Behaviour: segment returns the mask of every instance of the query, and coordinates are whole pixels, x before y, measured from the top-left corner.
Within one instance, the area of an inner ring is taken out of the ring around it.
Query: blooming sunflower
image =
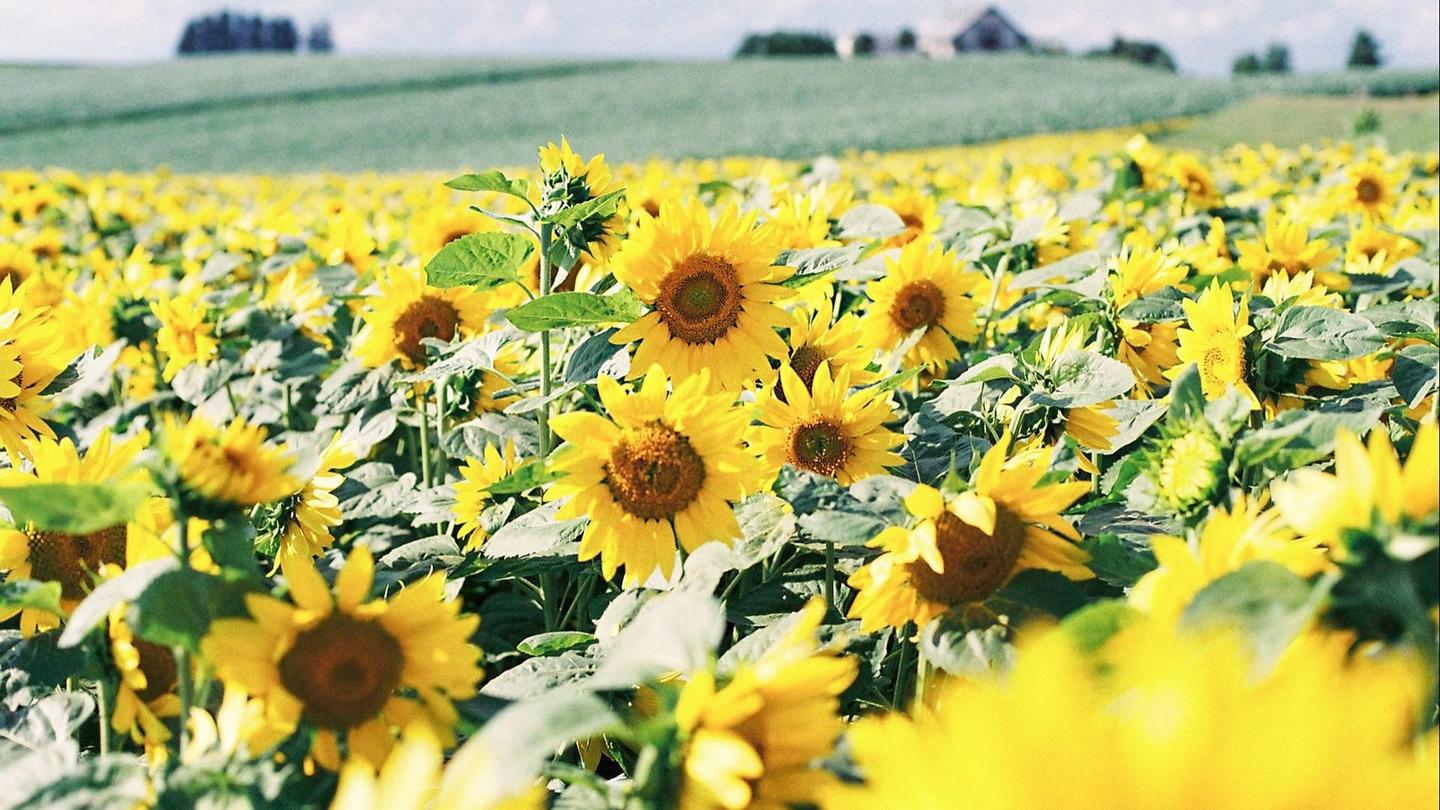
[[[688,553],[711,541],[729,542],[741,534],[730,506],[752,490],[758,461],[740,442],[751,416],[748,409],[735,406],[733,395],[706,393],[710,386],[707,371],[679,382],[668,397],[666,375],[653,365],[636,391],[627,395],[613,378],[600,376],[598,390],[609,417],[575,411],[552,418],[551,428],[572,446],[558,455],[553,468],[566,475],[546,491],[546,500],[568,499],[557,514],[559,518],[590,517],[578,554],[581,561],[600,556],[605,577],[610,579],[623,564],[626,586],[642,583],[657,571],[668,579],[675,563],[677,541]]]
[[[1245,338],[1255,330],[1249,323],[1248,296],[1242,296],[1237,310],[1229,284],[1216,283],[1204,290],[1196,300],[1186,300],[1181,303],[1187,318],[1187,326],[1177,331],[1179,346],[1177,353],[1178,364],[1164,372],[1167,379],[1176,380],[1191,363],[1197,366],[1204,396],[1208,400],[1220,399],[1232,388],[1241,392],[1258,408],[1258,400],[1246,381],[1246,355]]]
[[[221,430],[200,414],[194,414],[182,425],[174,416],[166,416],[163,434],[165,454],[176,464],[183,483],[192,491],[210,500],[246,507],[278,500],[301,490],[302,483],[287,472],[295,459],[286,446],[268,444],[264,427],[249,424],[238,416]]]
[[[813,381],[815,373],[822,363],[828,364],[833,375],[847,370],[853,385],[863,386],[875,381],[878,376],[868,369],[876,351],[862,339],[861,320],[853,314],[847,314],[835,320],[831,313],[833,308],[826,306],[807,312],[803,311],[795,313],[788,335],[789,357],[782,364],[793,370],[808,387]]]
[[[869,282],[866,291],[872,303],[862,322],[862,333],[866,343],[884,350],[895,350],[918,330],[922,337],[905,353],[904,362],[907,367],[920,366],[937,373],[960,356],[954,341],[970,341],[977,338],[976,303],[966,294],[980,285],[981,275],[965,269],[955,255],[929,239],[916,239],[902,248],[898,258],[886,259],[886,276]]]
[[[111,656],[120,676],[112,714],[109,720],[117,733],[129,735],[135,743],[143,745],[152,763],[164,758],[166,751],[165,743],[173,736],[165,722],[181,713],[181,701],[175,690],[179,680],[177,663],[170,649],[134,636],[133,631],[124,619],[126,605],[122,603],[115,606],[109,613],[109,631]]]
[[[459,600],[445,600],[445,576],[435,572],[398,590],[390,599],[370,598],[374,569],[372,555],[363,545],[351,552],[335,581],[333,593],[308,557],[292,556],[281,561],[291,602],[262,594],[249,594],[245,600],[250,617],[215,620],[201,645],[202,652],[221,680],[264,702],[271,718],[294,731],[302,721],[317,730],[310,753],[322,767],[339,769],[341,739],[348,751],[376,765],[384,761],[393,744],[393,729],[421,719],[448,742],[457,716],[452,701],[472,696],[481,677],[479,649],[468,641],[478,625],[478,616],[461,614]]]
[[[1402,182],[1402,174],[1389,171],[1377,161],[1369,160],[1351,164],[1347,169],[1345,181],[1336,187],[1336,201],[1343,211],[1360,214],[1373,220],[1384,221],[1392,216],[1398,202],[1396,191]]]
[[[1090,484],[1082,482],[1036,486],[1048,469],[1055,449],[1036,447],[1006,458],[1011,441],[1008,432],[985,455],[969,489],[949,499],[936,489],[921,484],[904,500],[907,511],[919,520],[913,527],[888,526],[868,544],[885,552],[851,576],[849,583],[858,593],[847,615],[860,619],[865,633],[886,626],[898,628],[913,620],[919,627],[956,607],[983,601],[995,593],[1018,571],[1031,568],[1054,570],[1073,580],[1092,578],[1087,554],[1076,545],[1081,536],[1071,523],[1058,514],[1089,490]]]
[[[612,174],[603,154],[595,155],[587,161],[571,148],[566,138],[562,137],[560,145],[550,142],[539,150],[539,163],[543,178],[543,206],[556,201],[566,206],[575,206],[617,190],[613,182]],[[624,231],[624,220],[617,213],[603,220],[591,218],[579,223],[586,244],[582,253],[595,263],[602,264],[608,260],[618,246],[617,234]]]
[[[819,647],[815,636],[825,609],[820,599],[812,599],[800,612],[788,632],[752,664],[741,667],[722,687],[710,669],[695,674],[683,687],[676,709],[676,721],[687,739],[680,806],[687,809],[764,807],[775,808],[812,803],[833,777],[815,767],[815,761],[830,754],[843,727],[838,711],[840,694],[854,681],[858,669],[855,659]]]
[[[324,291],[315,277],[308,271],[296,266],[285,272],[279,281],[268,286],[265,293],[264,303],[267,307],[287,314],[290,321],[302,334],[326,348],[332,346],[329,334],[335,319],[329,296]]]
[[[1287,522],[1303,534],[1328,543],[1339,554],[1343,554],[1345,534],[1351,530],[1369,532],[1413,525],[1419,526],[1433,519],[1440,506],[1440,431],[1433,420],[1420,424],[1403,467],[1385,429],[1373,429],[1365,446],[1355,434],[1343,429],[1336,434],[1334,473],[1307,468],[1296,471],[1290,479],[1271,486],[1276,505]]]
[[[277,558],[298,554],[313,558],[323,553],[333,540],[330,530],[344,520],[334,491],[346,480],[339,471],[355,463],[356,457],[352,447],[342,434],[336,434],[321,455],[319,467],[298,492],[286,499],[281,506],[280,526],[284,526],[280,536]]]
[[[543,810],[546,806],[544,786],[514,787],[515,775],[498,773],[488,739],[477,737],[467,741],[446,766],[442,741],[425,723],[412,723],[406,727],[399,742],[380,766],[360,757],[349,757],[342,768],[330,810]]]
[[[203,288],[197,287],[175,296],[163,296],[152,304],[152,311],[162,324],[156,334],[157,350],[167,359],[161,375],[166,382],[172,381],[179,371],[192,364],[204,365],[217,356],[219,345],[213,334],[213,326],[207,322],[209,310],[202,300]]]
[[[1188,153],[1177,153],[1171,157],[1167,168],[1171,176],[1184,192],[1186,203],[1198,209],[1209,209],[1219,204],[1220,198],[1213,176],[1207,167],[1193,155]]]
[[[899,217],[904,226],[904,231],[886,240],[885,247],[902,247],[924,237],[935,234],[941,225],[938,204],[935,198],[908,185],[901,185],[887,193],[872,195],[871,202],[888,207]]]
[[[0,529],[0,570],[8,571],[6,579],[31,579],[43,582],[58,582],[61,587],[60,605],[66,616],[86,596],[96,579],[113,569],[124,568],[135,560],[134,542],[138,531],[154,510],[169,513],[163,497],[147,501],[131,523],[105,527],[86,534],[76,535],[24,526]],[[0,470],[0,486],[13,487],[51,483],[145,482],[145,473],[131,465],[149,440],[148,434],[139,434],[116,444],[108,430],[102,430],[83,455],[68,437],[60,440],[41,439],[31,443],[32,465],[28,472],[13,468]],[[28,607],[21,614],[22,629],[27,633],[57,625],[59,617]],[[15,613],[0,611],[0,620]]]
[[[1337,283],[1335,274],[1327,272],[1328,267],[1340,254],[1324,239],[1311,239],[1309,229],[1305,223],[1286,216],[1273,208],[1266,214],[1263,232],[1259,238],[1237,241],[1236,246],[1239,254],[1237,263],[1251,274],[1257,285],[1274,273],[1281,272],[1291,275],[1309,270],[1314,271],[1330,287],[1344,283],[1342,276]]]
[[[489,487],[516,471],[521,464],[513,442],[506,442],[503,453],[492,444],[487,443],[483,452],[483,458],[468,457],[460,470],[461,480],[454,485],[455,496],[454,515],[458,524],[458,535],[463,538],[468,538],[467,549],[477,550],[488,534],[481,521],[481,514],[490,500]]]
[[[47,309],[26,306],[15,296],[11,279],[0,280],[0,443],[9,455],[12,465],[29,456],[29,441],[39,438],[54,439],[55,433],[43,418],[52,406],[42,394],[64,368],[64,361],[59,355],[58,327],[47,318]]]
[[[904,441],[902,436],[886,428],[885,423],[894,417],[888,394],[864,388],[850,393],[850,373],[842,368],[833,380],[828,362],[822,362],[808,385],[789,365],[781,367],[780,383],[784,398],[774,392],[764,399],[758,413],[762,424],[754,429],[752,444],[764,454],[770,470],[777,471],[784,464],[834,479],[845,486],[903,463],[903,459],[892,450]]]
[[[421,341],[427,338],[448,341],[469,336],[482,330],[488,313],[483,296],[466,287],[438,288],[427,285],[426,272],[419,267],[389,266],[378,281],[374,293],[365,299],[361,313],[364,324],[356,338],[354,348],[356,354],[368,367],[379,367],[397,359],[406,370],[422,367],[428,363],[426,347]]]
[[[1143,575],[1127,595],[1130,603],[1162,621],[1176,622],[1196,594],[1211,582],[1254,560],[1264,560],[1278,563],[1301,577],[1308,577],[1330,566],[1325,547],[1314,538],[1297,536],[1284,522],[1279,513],[1241,494],[1231,509],[1217,508],[1206,516],[1205,521],[1189,542],[1182,538],[1156,534],[1149,539],[1159,567]]]
[[[732,204],[714,219],[698,199],[682,204],[665,204],[658,218],[643,217],[610,264],[616,277],[634,291],[652,310],[611,337],[615,345],[639,341],[631,366],[630,378],[636,378],[657,363],[672,377],[684,380],[708,369],[710,382],[718,389],[735,390],[753,380],[759,371],[769,367],[769,359],[786,357],[786,345],[775,331],[789,325],[789,317],[772,303],[791,294],[777,283],[791,276],[793,269],[773,266],[778,250],[772,234],[754,228],[758,211],[742,216]]]

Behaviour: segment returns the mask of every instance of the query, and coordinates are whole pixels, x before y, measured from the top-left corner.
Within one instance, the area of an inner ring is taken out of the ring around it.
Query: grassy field
[[[1432,95],[1406,98],[1374,98],[1297,96],[1287,97],[1263,96],[1248,100],[1201,118],[1188,125],[1160,136],[1159,140],[1168,144],[1210,150],[1241,142],[1255,144],[1267,142],[1284,147],[1355,137],[1355,121],[1366,111],[1373,111],[1378,117],[1379,127],[1373,134],[1383,137],[1390,149],[1433,150],[1437,145],[1437,134],[1440,130],[1440,100]]]
[[[218,58],[124,68],[0,67],[6,97],[0,108],[0,165],[60,165],[81,169],[141,169],[163,164],[185,171],[385,170],[513,163],[529,160],[537,143],[564,133],[588,149],[602,149],[617,159],[750,153],[800,157],[852,148],[892,149],[975,142],[1030,133],[1113,126],[1216,111],[1264,91],[1337,92],[1363,85],[1378,93],[1435,86],[1437,78],[1428,73],[1232,81],[1168,75],[1116,62],[1022,55],[989,55],[948,61],[878,60],[873,62],[779,61],[679,64],[620,62],[578,63],[436,59],[269,57]]]

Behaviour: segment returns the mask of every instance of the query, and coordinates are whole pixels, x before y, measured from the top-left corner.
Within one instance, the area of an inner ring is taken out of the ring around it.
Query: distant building
[[[958,53],[1024,50],[1035,46],[1032,40],[994,6],[958,9],[942,17],[922,23],[917,37],[908,30],[891,33],[876,33],[856,32],[836,37],[836,52],[845,59],[863,55],[884,56],[914,53],[935,58],[950,58]],[[868,54],[856,46],[858,42],[867,44],[863,38],[869,36],[874,47]]]
[[[1030,38],[992,5],[979,9],[957,10],[942,18],[925,23],[920,27],[919,50],[935,58],[949,58],[959,53],[981,51],[1008,51],[1026,49],[1031,45]]]

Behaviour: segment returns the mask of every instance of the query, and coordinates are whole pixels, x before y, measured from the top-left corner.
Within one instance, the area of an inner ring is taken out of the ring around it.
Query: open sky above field
[[[947,15],[955,4],[942,0],[657,0],[403,0],[254,0],[229,6],[242,11],[289,15],[302,25],[328,18],[340,50],[352,53],[412,53],[568,57],[724,58],[747,31],[785,28],[891,32]],[[1378,35],[1389,65],[1414,67],[1435,66],[1440,46],[1440,5],[1431,0],[1206,0],[1009,0],[995,4],[1032,37],[1080,49],[1106,42],[1115,34],[1160,41],[1173,53],[1185,72],[1226,74],[1235,55],[1279,40],[1289,44],[1297,71],[1332,70],[1342,67],[1350,39],[1362,25]],[[223,4],[190,0],[47,0],[43,2],[0,2],[0,61],[67,61],[100,62],[153,61],[170,57],[186,19]]]

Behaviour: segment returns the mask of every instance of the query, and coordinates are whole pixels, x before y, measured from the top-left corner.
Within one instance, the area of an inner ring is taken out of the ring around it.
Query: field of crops
[[[1118,126],[1209,113],[1258,94],[1411,95],[1440,91],[1440,78],[1432,69],[1227,80],[1177,76],[1115,61],[1005,54],[942,60],[796,60],[682,64],[638,63],[495,62],[464,59],[229,57],[130,67],[0,67],[6,97],[0,107],[0,165],[139,170],[165,165],[179,171],[377,171],[514,164],[528,160],[535,147],[561,129],[580,142],[604,144],[611,158],[640,161],[655,155],[709,157],[756,154],[802,159],[853,149],[903,149],[981,142],[1027,134]],[[1433,130],[1412,148],[1433,148]]]
[[[545,145],[536,164],[468,174],[228,175],[0,170],[0,654],[0,807],[670,808],[1432,807],[1437,790],[1436,627],[1440,557],[1440,433],[1436,426],[1440,157],[1378,144],[1175,152],[1128,130],[800,162],[753,158],[607,163],[604,138]],[[625,132],[650,102],[616,68],[584,79],[583,98],[629,98],[626,114],[592,124],[630,154],[643,142]],[[129,118],[119,100],[99,94],[88,109],[142,156],[142,135],[201,113]],[[268,114],[257,107],[204,113],[244,167]],[[1154,84],[1113,109],[1184,112],[1213,97]],[[776,113],[768,119],[792,143],[821,149],[858,139]],[[359,103],[326,96],[306,148],[327,149],[327,127]],[[435,90],[432,102],[514,92],[537,78]],[[24,151],[85,130],[56,119],[52,128],[0,137]],[[988,132],[1056,113],[1043,98],[1006,121],[933,121]],[[399,123],[415,111],[376,105],[354,130]],[[887,127],[884,99],[854,99],[874,127]],[[466,160],[436,133],[423,160]],[[1105,83],[1089,88],[1095,124],[1108,120]],[[336,163],[355,166],[381,157],[360,145]],[[758,132],[733,134],[745,149],[773,141]],[[1024,77],[993,75],[1004,94]]]

